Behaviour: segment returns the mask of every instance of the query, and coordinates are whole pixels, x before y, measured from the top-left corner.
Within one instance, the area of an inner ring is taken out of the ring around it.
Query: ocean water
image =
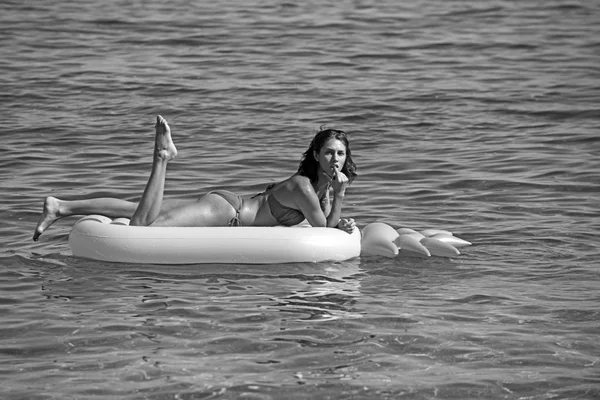
[[[1,158],[0,257],[0,399],[595,399],[600,397],[600,38],[600,4],[596,1],[355,0],[294,2],[269,0],[228,1],[8,1],[0,5]],[[30,240],[45,196],[139,198],[150,170],[154,115],[162,114],[170,123],[180,156],[169,167],[166,197],[193,197],[216,188],[251,194],[293,173],[314,132],[322,125],[347,130],[360,175],[346,195],[344,214],[355,218],[360,227],[379,220],[396,227],[447,229],[474,244],[456,258],[400,259],[365,257],[341,263],[264,265],[199,265],[171,266],[114,264],[78,259],[70,254],[67,238],[75,217],[58,221],[35,243]]]

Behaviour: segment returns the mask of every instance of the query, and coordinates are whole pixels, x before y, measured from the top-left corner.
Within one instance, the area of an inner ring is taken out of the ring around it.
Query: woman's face
[[[346,157],[346,147],[342,141],[332,138],[325,142],[319,152],[314,154],[316,160],[318,161],[320,169],[332,177],[335,175],[336,170],[341,171],[345,165]]]

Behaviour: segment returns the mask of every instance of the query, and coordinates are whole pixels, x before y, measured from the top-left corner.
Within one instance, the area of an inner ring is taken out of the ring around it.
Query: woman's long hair
[[[355,179],[357,175],[356,171],[357,167],[352,159],[349,141],[345,132],[340,130],[330,129],[321,129],[315,136],[311,142],[308,149],[304,153],[298,169],[298,173],[309,178],[311,182],[315,183],[318,179],[318,162],[314,156],[315,151],[318,154],[325,143],[331,139],[336,139],[340,141],[345,145],[346,151],[346,158],[345,163],[341,170],[348,178],[350,183]]]

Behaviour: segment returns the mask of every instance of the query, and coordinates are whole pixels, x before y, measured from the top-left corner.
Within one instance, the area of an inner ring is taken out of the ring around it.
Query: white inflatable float
[[[324,228],[315,228],[302,224],[292,227],[151,227],[129,226],[129,220],[124,218],[114,219],[99,215],[91,215],[81,219],[73,226],[69,238],[69,245],[74,256],[102,261],[130,263],[170,264],[223,263],[250,264],[271,264],[301,262],[343,261],[355,258],[362,254],[395,257],[401,252],[411,255],[452,257],[460,254],[457,248],[471,243],[455,237],[449,231],[429,230],[418,232],[404,228],[396,230],[387,224],[377,222],[367,225],[361,233],[357,228],[351,235],[338,229]]]
[[[315,228],[305,225],[290,227],[154,227],[128,226],[130,220],[122,218],[113,220],[99,215],[91,215],[81,219],[73,226],[69,238],[69,244],[73,255],[84,258],[104,261],[132,263],[170,264],[220,263],[255,264],[269,264],[293,262],[315,262],[348,260],[359,256],[361,247],[361,234],[357,228],[351,235],[338,229],[324,228]]]
[[[395,229],[384,223],[376,222],[368,225],[363,229],[362,248],[362,253],[390,257],[395,257],[401,254],[409,256],[415,256],[428,257],[432,256],[449,257],[453,257],[460,254],[459,248],[471,245],[471,243],[455,236],[449,231],[434,229],[428,229],[418,232],[414,230],[406,228]]]

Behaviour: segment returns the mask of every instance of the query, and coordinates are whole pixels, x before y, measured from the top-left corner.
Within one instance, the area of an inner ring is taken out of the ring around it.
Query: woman
[[[74,215],[101,214],[112,218],[123,217],[130,218],[131,226],[256,226],[295,225],[306,219],[313,227],[335,227],[351,233],[355,226],[354,219],[341,219],[341,210],[346,188],[356,177],[356,165],[352,160],[348,139],[343,131],[329,129],[318,132],[304,154],[297,173],[282,182],[269,186],[265,192],[252,196],[242,197],[228,191],[212,191],[195,200],[163,200],[163,196],[167,164],[178,154],[172,139],[169,125],[163,117],[157,115],[154,156],[150,177],[139,203],[113,198],[97,198],[69,201],[51,197],[46,198],[42,214],[34,233],[33,240],[37,241],[42,233],[58,219]],[[329,188],[333,190],[333,200],[330,205]]]

